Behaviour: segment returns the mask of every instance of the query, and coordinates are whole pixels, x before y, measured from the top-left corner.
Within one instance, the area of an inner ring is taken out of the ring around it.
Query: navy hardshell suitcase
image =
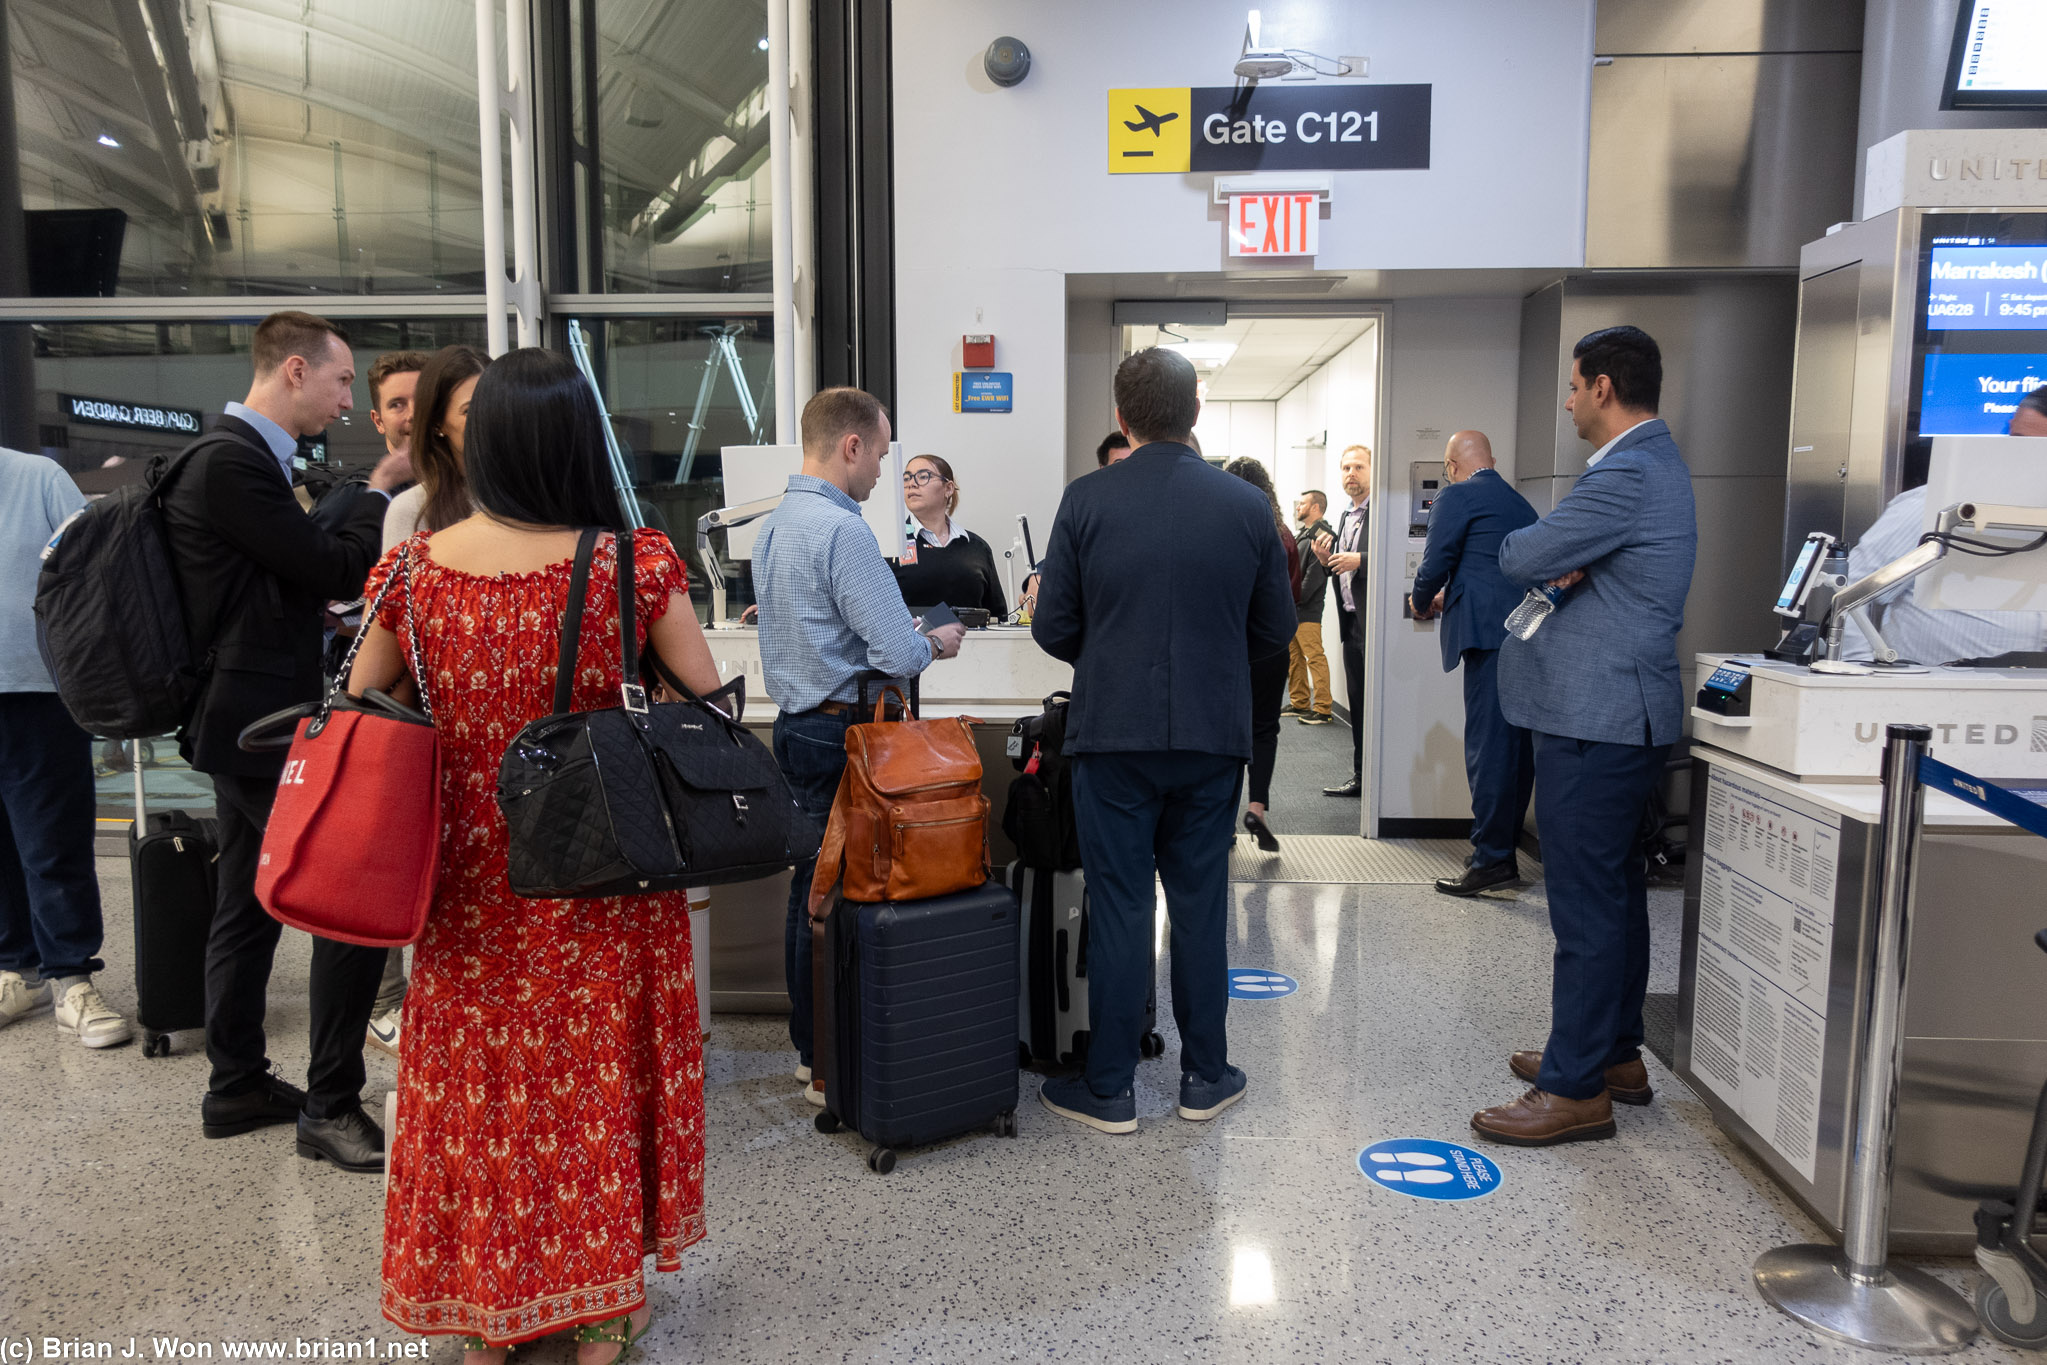
[[[919,901],[866,904],[837,901],[823,927],[824,955],[816,969],[820,1014],[815,1062],[825,1081],[825,1109],[815,1122],[822,1133],[849,1126],[874,1145],[867,1164],[881,1174],[894,1168],[894,1148],[930,1144],[990,1125],[1001,1135],[1015,1136],[1019,1082],[1017,1046],[1018,926],[1017,901],[1005,886],[993,881],[973,890]]]

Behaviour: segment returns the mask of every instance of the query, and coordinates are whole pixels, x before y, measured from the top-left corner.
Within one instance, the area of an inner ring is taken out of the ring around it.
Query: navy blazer
[[[1076,667],[1065,745],[1068,754],[1176,750],[1249,758],[1251,747],[1250,662],[1286,648],[1298,624],[1284,552],[1267,499],[1247,483],[1210,465],[1187,446],[1159,441],[1068,486],[1050,533],[1031,632],[1041,648]]]
[[[1528,641],[1507,637],[1498,660],[1502,711],[1511,725],[1556,736],[1633,745],[1670,744],[1681,735],[1684,702],[1675,645],[1691,580],[1697,541],[1694,497],[1689,472],[1664,421],[1652,419],[1629,432],[1599,463],[1586,471],[1547,517],[1503,540],[1498,558],[1502,574],[1525,589],[1582,568],[1587,577],[1568,591],[1556,610]]]
[[[1444,671],[1455,671],[1464,650],[1498,650],[1505,637],[1504,621],[1525,593],[1499,572],[1499,546],[1506,535],[1536,522],[1537,516],[1530,504],[1492,468],[1484,468],[1441,492],[1432,507],[1425,550],[1411,597],[1417,613],[1428,610],[1439,589],[1446,595],[1438,636]]]

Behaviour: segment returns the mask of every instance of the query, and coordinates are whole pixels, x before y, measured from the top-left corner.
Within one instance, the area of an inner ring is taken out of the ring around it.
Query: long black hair
[[[1224,466],[1224,470],[1250,484],[1264,495],[1268,503],[1280,537],[1284,540],[1293,539],[1280,508],[1275,489],[1269,474],[1262,463],[1251,457],[1238,457],[1230,461]]]
[[[477,506],[500,518],[534,525],[626,529],[595,397],[575,364],[557,353],[539,348],[520,348],[500,357],[484,370],[473,393],[465,435],[465,473]]]

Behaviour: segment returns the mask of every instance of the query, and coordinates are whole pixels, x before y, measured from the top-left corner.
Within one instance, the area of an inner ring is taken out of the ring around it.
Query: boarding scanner
[[[2047,670],[1838,663],[1841,622],[1890,588],[1917,577],[1919,605],[1964,601],[1988,610],[2047,608],[2047,440],[1936,440],[1925,539],[1908,555],[1850,583],[1829,536],[1810,538],[1776,607],[1789,629],[1768,654],[1699,654],[1675,1067],[1717,1118],[1816,1219],[1838,1234],[1844,1214],[1855,1077],[1862,1072],[1857,1034],[1877,924],[1881,755],[1886,725],[1906,721],[1932,727],[1934,756],[1973,775],[2047,798]],[[2047,843],[1951,796],[1927,792],[1909,942],[1891,1229],[1893,1250],[1960,1255],[1973,1244],[1975,1203],[2009,1186],[2047,1064],[2047,972],[2025,945],[2043,923],[2039,888],[2047,884]],[[2015,553],[1967,554],[1988,544]]]

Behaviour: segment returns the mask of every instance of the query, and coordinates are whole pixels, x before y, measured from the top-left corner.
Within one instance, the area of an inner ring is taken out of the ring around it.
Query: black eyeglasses
[[[936,471],[926,469],[905,471],[902,482],[906,485],[924,486],[936,480],[942,482],[946,481]]]

